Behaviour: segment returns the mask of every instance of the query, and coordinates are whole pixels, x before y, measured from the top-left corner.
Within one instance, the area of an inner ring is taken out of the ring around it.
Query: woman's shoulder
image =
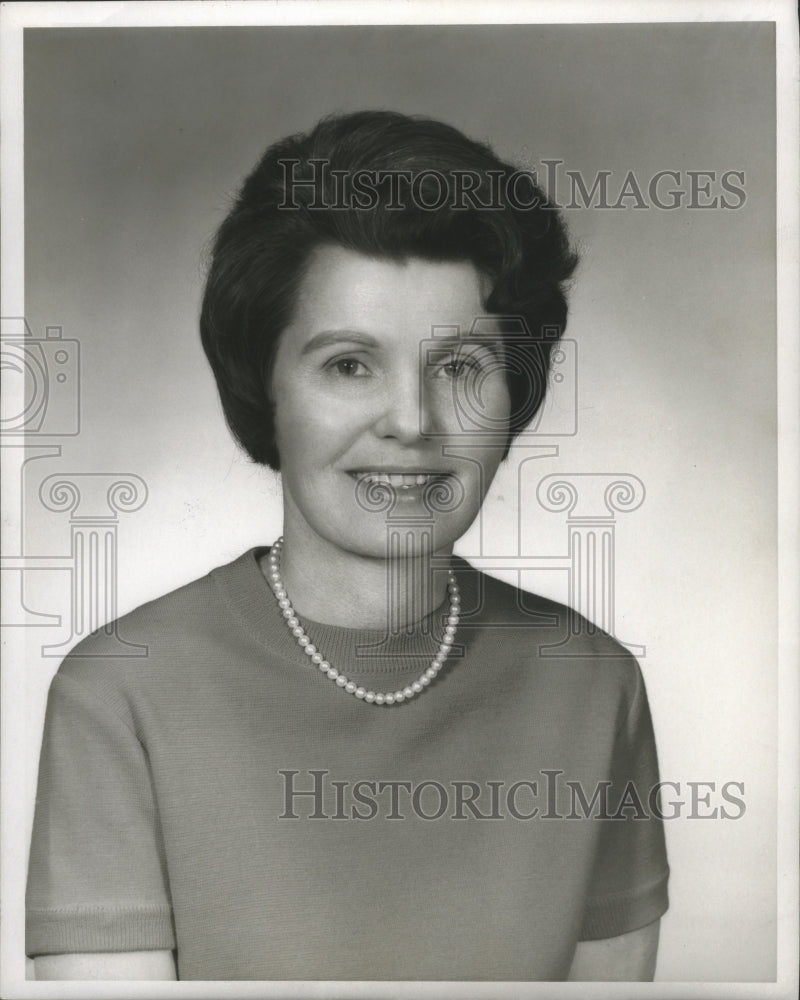
[[[70,655],[91,655],[105,646],[104,637],[111,630],[132,639],[177,633],[183,634],[187,624],[205,629],[210,628],[226,616],[222,607],[227,586],[233,585],[257,565],[256,558],[257,549],[250,549],[229,562],[214,568],[202,576],[142,604],[90,634],[75,647]]]
[[[58,674],[79,680],[89,674],[96,680],[101,673],[107,677],[134,675],[141,678],[154,672],[162,673],[167,665],[178,669],[181,664],[202,662],[205,653],[224,641],[237,623],[230,606],[230,591],[245,590],[253,577],[258,575],[257,549],[250,549],[228,563],[218,566],[204,575],[141,605],[113,620],[84,637],[70,651],[59,668]]]
[[[613,683],[632,692],[642,681],[638,662],[629,649],[608,632],[575,609],[566,604],[501,579],[481,570],[465,559],[458,559],[456,567],[459,577],[464,580],[461,627],[478,631],[484,638],[484,642],[496,647],[505,656],[515,656],[520,659],[535,660],[540,670],[555,670],[576,678],[580,675],[593,682]]]

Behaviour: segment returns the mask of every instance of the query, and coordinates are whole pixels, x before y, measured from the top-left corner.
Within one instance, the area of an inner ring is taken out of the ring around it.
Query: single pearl
[[[365,688],[360,686],[356,687],[354,693],[356,698],[364,699],[367,692]]]
[[[354,682],[348,681],[345,686],[345,691],[350,694],[355,694],[357,686]]]
[[[415,693],[419,693],[423,690],[423,685],[421,681],[417,680],[411,684],[411,687]]]
[[[299,625],[292,628],[292,634],[296,637],[300,637],[304,635],[304,630]]]
[[[335,680],[336,684],[341,687],[345,687],[348,682],[346,676],[340,674]]]
[[[370,691],[367,691],[364,696],[364,700],[370,703],[374,702],[376,697],[374,692]]]
[[[334,680],[339,676],[339,672],[336,668],[331,666],[328,670],[327,673],[328,678]]]
[[[414,683],[404,688],[403,693],[406,698],[410,698],[414,696],[415,692],[417,694],[419,689],[414,687]]]
[[[383,700],[385,704],[391,705],[395,703],[395,698],[394,694],[390,693],[385,693],[387,694],[382,695]]]

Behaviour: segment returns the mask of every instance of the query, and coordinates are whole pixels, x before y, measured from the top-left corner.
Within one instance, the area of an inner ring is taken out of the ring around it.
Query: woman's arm
[[[35,958],[36,980],[177,980],[176,968],[172,950],[155,951],[92,953],[44,955]]]
[[[652,981],[654,977],[659,937],[660,921],[656,920],[651,924],[631,932],[612,938],[579,942],[576,950],[568,977],[568,981]]]

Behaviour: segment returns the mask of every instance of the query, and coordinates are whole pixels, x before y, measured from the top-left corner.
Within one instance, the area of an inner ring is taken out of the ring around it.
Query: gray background
[[[268,143],[333,111],[382,106],[442,118],[528,167],[554,157],[591,179],[598,170],[612,170],[612,192],[630,169],[645,183],[657,170],[745,170],[747,201],[740,210],[575,210],[565,214],[584,257],[575,284],[568,335],[579,341],[579,434],[562,440],[560,457],[538,460],[535,477],[555,472],[631,472],[645,483],[648,497],[640,510],[620,517],[617,530],[617,633],[624,641],[647,644],[642,663],[656,727],[663,779],[687,781],[745,782],[746,815],[737,821],[677,819],[667,823],[672,905],[663,922],[659,980],[765,980],[775,976],[776,703],[775,584],[776,399],[773,27],[769,24],[710,24],[27,30],[25,44],[26,315],[36,334],[54,323],[82,344],[81,434],[65,442],[61,459],[41,463],[41,476],[54,471],[109,471],[138,473],[151,491],[145,508],[120,522],[119,606],[122,612],[276,536],[280,527],[277,477],[246,463],[227,435],[196,333],[204,248],[239,181]],[[484,542],[489,555],[515,555],[518,522],[527,552],[562,554],[566,541],[563,515],[546,513],[519,492],[513,455],[487,501]],[[28,678],[30,812],[45,693],[57,661],[35,656],[46,630],[32,629]],[[43,511],[31,489],[25,545],[28,554],[63,554],[70,549],[66,518]],[[26,589],[29,607],[69,616],[67,574],[37,573]],[[553,572],[528,583],[564,600],[565,579]],[[466,557],[479,544],[473,531],[459,546]]]

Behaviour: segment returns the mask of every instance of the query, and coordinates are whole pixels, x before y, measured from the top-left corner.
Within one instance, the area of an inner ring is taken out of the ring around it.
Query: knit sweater
[[[645,689],[637,662],[615,640],[561,605],[515,589],[456,561],[463,608],[454,650],[441,674],[421,695],[394,707],[367,704],[346,693],[318,671],[287,629],[254,550],[118,620],[119,635],[147,646],[146,657],[103,656],[100,632],[82,641],[58,669],[48,698],[28,880],[27,954],[176,949],[179,978],[197,980],[559,980],[565,978],[578,940],[620,935],[657,919],[667,909],[667,866],[662,823],[652,808],[658,765]],[[377,691],[395,691],[419,676],[440,642],[445,604],[407,635],[341,628],[303,620],[306,630],[327,659],[352,679]]]

